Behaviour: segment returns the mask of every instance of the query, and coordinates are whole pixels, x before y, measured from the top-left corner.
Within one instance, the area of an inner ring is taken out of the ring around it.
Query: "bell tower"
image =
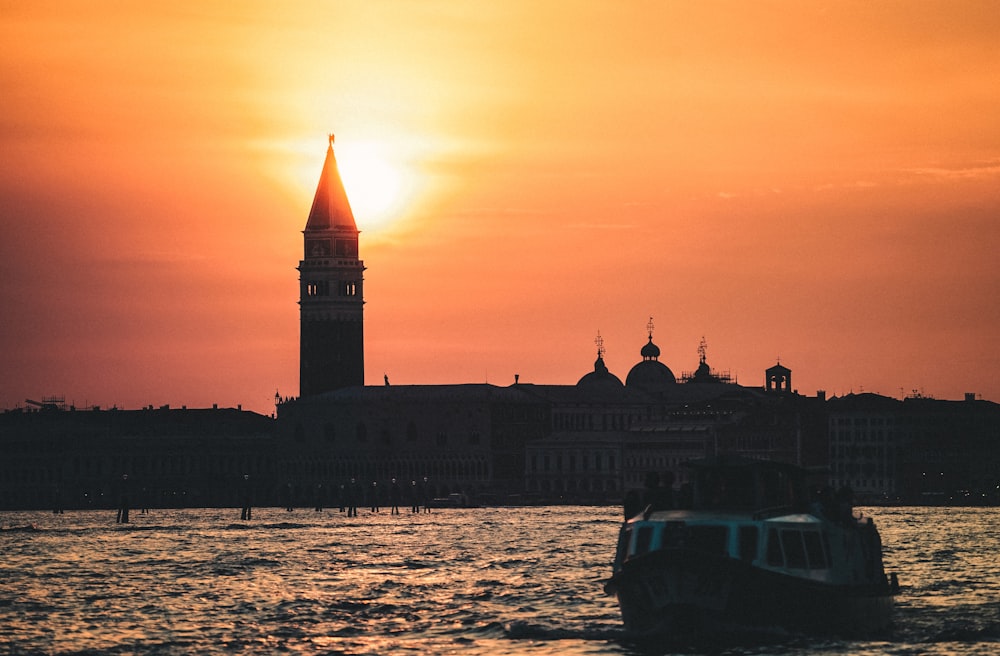
[[[334,137],[331,133],[324,164],[313,202],[304,231],[304,253],[298,267],[300,286],[300,396],[307,396],[346,387],[364,385],[363,312],[363,261],[359,259],[358,239],[359,233],[338,169],[334,152]]]
[[[769,392],[775,391],[782,392],[792,392],[791,383],[791,370],[780,364],[780,358],[777,364],[765,370],[765,389]]]

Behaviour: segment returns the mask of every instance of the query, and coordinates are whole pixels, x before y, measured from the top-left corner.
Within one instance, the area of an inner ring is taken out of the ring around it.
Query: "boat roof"
[[[635,516],[631,521],[664,522],[662,523],[681,522],[688,524],[745,524],[749,522],[761,522],[769,524],[821,524],[823,520],[809,513],[789,513],[765,518],[755,517],[753,513],[741,512],[685,510],[668,510],[654,511],[647,516],[642,514]]]

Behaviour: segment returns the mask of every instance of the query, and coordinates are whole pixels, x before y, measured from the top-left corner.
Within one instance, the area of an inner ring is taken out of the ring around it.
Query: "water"
[[[706,654],[995,654],[1000,648],[1000,509],[864,508],[876,519],[884,537],[886,568],[899,572],[902,585],[894,631],[874,641],[851,641],[790,635],[686,645],[635,643],[623,632],[616,602],[602,593],[619,527],[618,508],[551,507],[448,510],[416,515],[362,514],[356,520],[334,511],[258,509],[252,523],[239,522],[239,510],[156,510],[148,515],[133,514],[131,525],[114,525],[114,511],[47,513],[0,513],[0,527],[36,525],[37,531],[0,531],[0,654],[228,654],[291,653],[368,654]]]

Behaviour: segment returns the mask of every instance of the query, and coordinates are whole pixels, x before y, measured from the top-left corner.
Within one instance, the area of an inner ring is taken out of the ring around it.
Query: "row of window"
[[[884,442],[893,438],[893,433],[889,431],[876,430],[872,431],[856,430],[835,430],[831,432],[831,440],[835,442],[867,442],[871,441],[878,442]]]
[[[119,478],[123,473],[137,479],[171,476],[211,475],[234,476],[245,474],[256,474],[267,469],[265,457],[228,456],[207,454],[200,457],[177,455],[126,457],[119,456],[107,457],[73,457],[54,462],[49,460],[29,462],[22,460],[15,462],[9,467],[0,468],[0,483],[53,484],[65,479]]]
[[[658,457],[646,456],[628,457],[624,458],[624,464],[626,468],[638,470],[652,470],[673,469],[680,466],[684,463],[700,455],[696,450],[692,452],[678,457]]]
[[[338,429],[333,423],[328,423],[323,426],[322,432],[324,441],[331,444],[338,442]],[[447,432],[439,431],[434,435],[434,442],[436,446],[445,447],[461,441],[461,438],[452,439]],[[358,442],[369,442],[369,428],[365,422],[360,422],[355,426],[354,439]],[[391,445],[395,440],[394,434],[388,428],[383,428],[378,433],[376,438],[380,444]],[[407,442],[418,442],[420,438],[415,422],[410,421],[407,426],[405,437]],[[472,430],[465,436],[464,441],[467,445],[478,445],[481,441],[481,433],[477,430]],[[293,436],[296,442],[302,443],[306,442],[306,432],[302,424],[296,424],[294,429]]]
[[[331,296],[331,289],[336,290],[336,295],[341,296],[352,297],[358,295],[360,288],[358,281],[340,281],[320,280],[318,281],[308,281],[304,283],[304,296],[309,297]]]
[[[543,454],[531,453],[529,461],[529,472],[548,472],[552,471],[559,472],[566,471],[570,472],[583,471],[616,471],[616,456],[612,453],[606,453],[599,452],[592,454],[584,453],[579,455],[575,454]]]
[[[315,258],[330,257],[331,253],[330,244],[331,240],[327,238],[309,238],[305,240],[305,254],[307,258]],[[355,238],[336,238],[334,242],[333,254],[335,257],[348,258],[356,258],[358,254],[358,240]],[[338,264],[353,264],[353,262],[338,262]],[[328,263],[322,262],[323,266]]]
[[[405,481],[421,481],[425,478],[455,480],[488,480],[490,476],[489,463],[484,459],[393,459],[380,460],[354,459],[337,459],[333,460],[292,462],[287,463],[282,473],[286,476],[296,478],[324,479],[345,482],[353,478],[364,481],[398,479]]]
[[[757,526],[749,525],[736,527],[734,552],[730,553],[730,542],[729,527],[721,525],[639,524],[634,530],[634,541],[631,535],[633,528],[623,532],[621,548],[627,549],[629,558],[660,549],[683,548],[711,555],[729,555],[750,563],[758,559],[759,532]],[[826,533],[819,530],[788,528],[769,528],[764,548],[766,565],[782,568],[824,570],[830,567],[830,546]]]
[[[553,430],[599,430],[603,431],[628,429],[632,424],[634,416],[626,414],[603,414],[581,413],[558,413],[553,416]]]
[[[844,478],[880,478],[893,476],[893,468],[882,463],[865,463],[863,466],[856,463],[851,463],[845,464],[837,463],[832,466],[831,470],[835,477]]]
[[[848,459],[871,458],[881,459],[885,457],[892,457],[896,451],[891,448],[884,448],[881,446],[867,446],[863,447],[855,446],[846,446],[832,445],[830,449],[831,463],[838,458]]]
[[[830,418],[831,425],[836,426],[847,427],[852,426],[857,427],[880,426],[893,426],[895,422],[893,417],[842,417],[834,416]]]
[[[528,492],[556,493],[617,492],[619,483],[613,479],[593,479],[575,480],[543,479],[537,480],[529,478],[526,482],[526,488]]]
[[[831,485],[838,488],[845,486],[850,488],[856,492],[864,492],[869,491],[882,492],[886,493],[895,491],[895,485],[893,479],[875,478],[832,478]]]

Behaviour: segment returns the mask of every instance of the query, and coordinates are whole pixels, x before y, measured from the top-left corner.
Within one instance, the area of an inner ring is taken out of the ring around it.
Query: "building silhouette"
[[[330,135],[327,153],[311,209],[303,233],[303,259],[299,262],[300,348],[300,395],[304,397],[337,389],[364,385],[363,277],[364,263],[359,258],[359,232],[339,172],[334,152],[334,137]]]
[[[336,163],[332,135],[303,235],[303,254],[298,266],[300,286],[300,396],[282,399],[277,394],[275,418],[235,409],[73,409],[54,397],[0,414],[0,508],[112,508],[116,491],[127,479],[132,507],[241,506],[321,507],[382,505],[378,490],[405,490],[413,506],[450,495],[480,503],[615,503],[657,479],[680,495],[689,477],[686,460],[728,454],[795,463],[820,472],[820,483],[852,488],[859,503],[1000,504],[1000,405],[968,395],[964,401],[940,401],[916,396],[903,400],[868,394],[834,397],[802,395],[791,386],[791,369],[779,362],[765,370],[761,386],[745,386],[709,365],[704,337],[697,348],[697,368],[675,377],[654,340],[653,319],[646,324],[646,343],[636,343],[637,360],[623,379],[606,367],[604,340],[597,334],[597,359],[575,384],[545,385],[515,378],[511,384],[391,385],[364,385],[363,261],[359,257],[359,233]]]
[[[236,408],[189,409],[151,406],[137,410],[45,406],[36,410],[14,409],[0,415],[0,509],[46,509],[113,508],[118,502],[118,489],[126,475],[132,508],[239,506],[239,490],[247,475],[261,506],[276,499],[271,483],[274,459],[274,418]]]

